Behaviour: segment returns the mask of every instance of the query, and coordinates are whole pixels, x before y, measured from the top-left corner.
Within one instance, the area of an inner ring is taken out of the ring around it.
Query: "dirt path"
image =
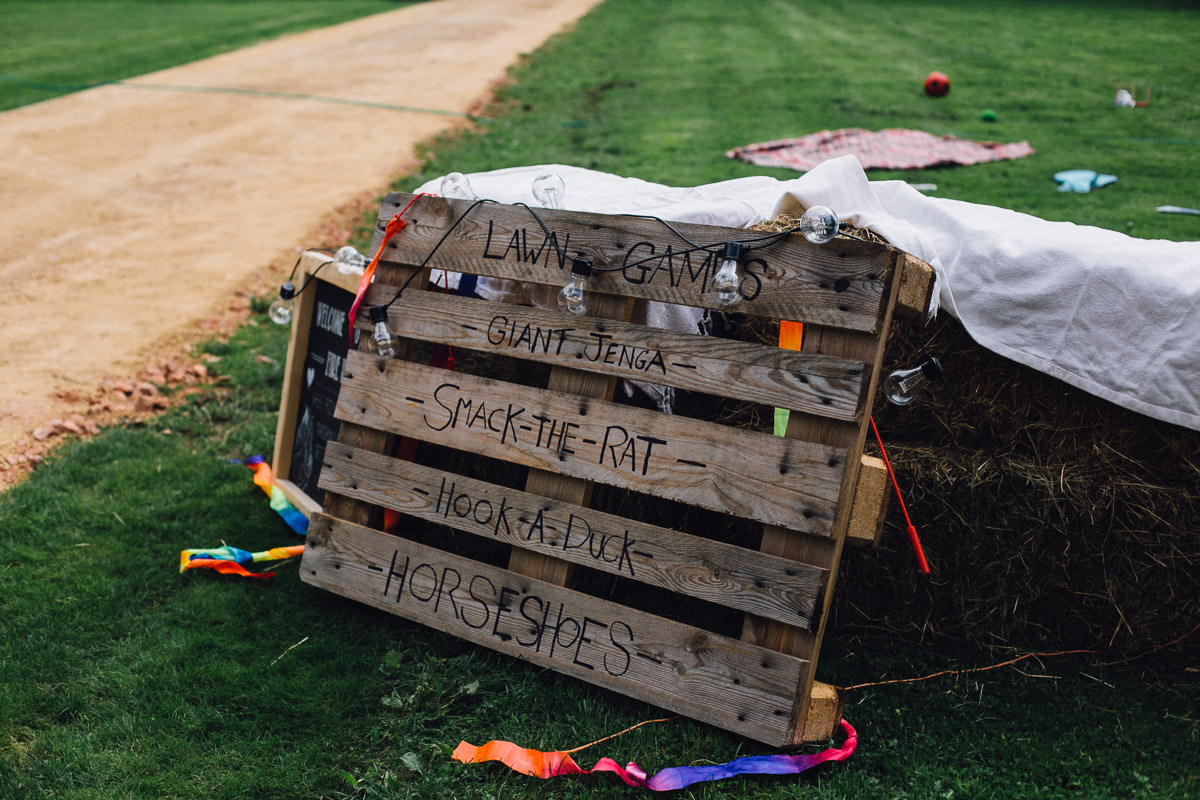
[[[137,372],[211,332],[215,313],[241,306],[234,293],[279,278],[266,276],[306,245],[335,210],[378,194],[413,160],[415,143],[465,122],[453,116],[302,99],[106,86],[0,114],[0,348],[0,472],[18,470],[59,435],[98,420],[97,387]],[[600,0],[436,0],[321,30],[308,32],[138,78],[132,83],[297,93],[414,108],[467,112],[516,59],[586,12]]]

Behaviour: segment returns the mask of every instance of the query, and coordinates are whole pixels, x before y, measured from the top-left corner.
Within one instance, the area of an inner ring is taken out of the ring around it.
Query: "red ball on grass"
[[[950,90],[950,79],[945,73],[938,71],[934,71],[927,76],[923,84],[925,92],[932,97],[941,97],[946,95]]]

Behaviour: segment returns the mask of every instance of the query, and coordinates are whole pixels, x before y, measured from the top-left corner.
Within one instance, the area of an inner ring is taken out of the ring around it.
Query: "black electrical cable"
[[[320,270],[326,265],[333,262],[333,258],[328,259],[317,266],[302,287],[297,291],[292,281],[303,258],[302,254],[297,260],[293,267],[291,272],[286,280],[280,287],[279,298],[285,300],[293,300],[297,297],[305,290],[315,277]]]
[[[303,254],[298,257],[288,277],[286,282],[292,281],[300,264],[303,259]],[[316,248],[305,248],[310,251],[321,251],[329,248],[314,247]],[[330,263],[325,261],[321,266],[325,263]],[[329,261],[333,261],[332,257]]]
[[[664,226],[687,244],[694,248],[700,248],[703,246],[697,245],[678,230],[669,222],[659,217],[652,215],[645,215],[629,213],[618,214],[618,216],[653,220],[658,222]]]
[[[741,241],[744,250],[748,251],[767,248],[783,240],[788,236],[799,232],[799,226],[786,230],[770,234]],[[756,242],[765,242],[765,244],[753,244]]]
[[[653,220],[663,225],[691,247],[685,250],[673,251],[671,255],[682,255],[699,251],[719,253],[725,242],[718,242],[702,245],[694,243],[667,221],[654,215],[620,214],[620,216]],[[748,239],[732,240],[742,245],[744,251],[763,249],[773,246],[791,235],[800,233],[800,227],[796,226],[787,230]],[[636,261],[610,267],[593,267],[593,272],[605,272],[620,271],[652,261],[661,259],[666,256],[657,254]],[[559,248],[555,239],[550,239],[549,231],[535,211],[525,203],[515,203],[528,210],[562,259],[567,259],[568,255]],[[862,241],[870,241],[861,237],[839,230],[839,235]]]
[[[294,296],[299,296],[312,282],[323,267],[331,263],[334,263],[334,259],[330,258],[317,266],[312,272],[301,288],[296,291]],[[297,265],[300,264],[298,260]],[[293,275],[295,270],[293,268]]]
[[[742,241],[743,249],[748,250],[762,249],[773,245],[790,235],[801,233],[800,226],[795,227],[779,232],[748,240]],[[850,233],[847,229],[849,224],[839,222],[839,228],[836,235],[864,242],[872,242],[872,240]],[[759,241],[766,241],[766,244],[756,245],[750,244]]]
[[[423,270],[455,228],[476,208],[482,204],[498,202],[490,199],[478,199],[462,213],[446,231],[426,256],[420,265],[404,282],[393,297],[383,307],[390,308],[403,294],[417,274]],[[690,246],[686,249],[671,252],[671,256],[680,256],[700,251],[718,254],[726,242],[716,242],[702,245],[694,243],[667,221],[654,215],[620,214],[627,217],[653,220],[660,223]],[[789,235],[799,232],[799,226],[781,232],[737,241],[746,250],[764,249],[778,243]],[[530,214],[560,258],[564,262],[570,258],[546,226],[538,213],[526,203],[518,202],[512,205],[523,207]],[[593,272],[618,272],[664,258],[666,254],[657,254],[631,262],[609,267],[593,266]]]
[[[411,283],[415,276],[421,273],[454,229],[477,207],[483,204],[497,202],[492,200],[478,199],[462,213],[446,231],[420,264],[408,277],[389,301],[382,306],[386,309],[390,308],[401,296]]]
[[[303,254],[297,258],[297,259],[288,277],[285,281],[285,283],[291,282],[295,276],[297,270],[300,264],[303,259]]]
[[[524,203],[515,203],[514,205],[524,207],[538,224],[546,238],[554,248],[562,260],[566,261],[569,257],[558,244],[556,237],[552,238],[548,229],[534,209]],[[593,272],[613,272],[622,271],[650,261],[661,260],[666,254],[650,256],[637,261],[609,267],[593,266]],[[703,251],[717,253],[724,243],[722,242],[705,245],[696,245],[689,242],[690,248],[674,252],[670,255],[684,255],[692,252]],[[675,232],[682,240],[689,241],[668,223],[660,218],[648,215],[642,215],[624,214],[623,216],[637,217],[656,220]]]

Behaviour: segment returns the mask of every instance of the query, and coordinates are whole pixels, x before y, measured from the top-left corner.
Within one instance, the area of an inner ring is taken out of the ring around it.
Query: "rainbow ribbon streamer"
[[[453,758],[463,763],[478,763],[490,761],[500,761],[515,771],[542,779],[571,774],[586,774],[598,772],[613,772],[629,786],[657,791],[674,791],[696,783],[722,780],[740,775],[762,774],[775,775],[797,774],[819,764],[830,761],[844,761],[852,755],[857,745],[857,731],[843,719],[840,724],[847,737],[842,746],[807,755],[774,755],[742,757],[721,765],[668,767],[648,778],[646,771],[632,761],[623,768],[609,757],[601,758],[590,771],[580,768],[567,752],[559,751],[545,752],[522,748],[507,741],[492,741],[477,747],[464,741],[454,751]]]
[[[223,574],[233,574],[248,578],[268,579],[274,576],[274,572],[253,573],[245,569],[245,565],[259,562],[283,560],[301,555],[304,550],[304,545],[271,548],[265,551],[253,552],[226,545],[218,548],[198,549],[187,549],[180,552],[180,572],[190,569],[204,568],[213,570]]]
[[[244,460],[244,465],[254,471],[254,483],[260,487],[270,498],[270,507],[278,513],[295,533],[299,535],[306,535],[308,531],[309,520],[291,505],[284,494],[275,484],[271,468],[261,455],[254,455]]]

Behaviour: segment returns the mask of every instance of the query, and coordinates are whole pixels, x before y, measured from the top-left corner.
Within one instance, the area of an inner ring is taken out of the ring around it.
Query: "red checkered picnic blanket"
[[[856,156],[864,169],[912,169],[939,166],[966,165],[1024,157],[1035,152],[1026,141],[1013,143],[977,142],[948,135],[939,137],[923,131],[897,128],[872,132],[857,127],[816,133],[796,138],[750,145],[729,151],[726,156],[740,159],[760,166],[789,168],[804,172],[831,158],[846,155]]]

